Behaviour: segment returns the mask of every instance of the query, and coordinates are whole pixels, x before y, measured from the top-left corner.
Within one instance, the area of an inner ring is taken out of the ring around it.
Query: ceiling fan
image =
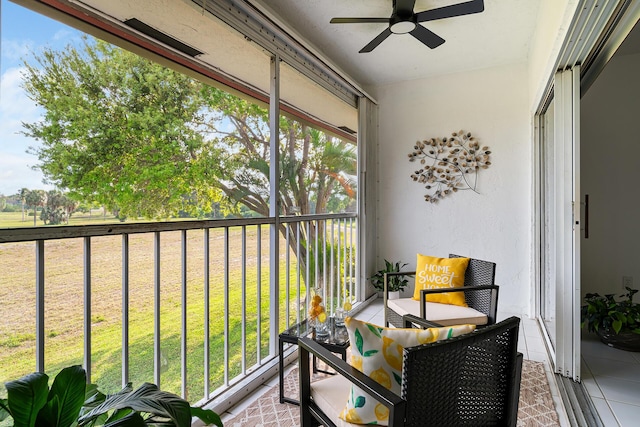
[[[483,12],[484,8],[484,0],[474,0],[420,12],[414,13],[415,0],[393,0],[393,8],[392,15],[388,18],[332,18],[330,22],[335,24],[354,23],[387,23],[388,27],[358,52],[363,53],[370,52],[392,34],[409,34],[432,49],[437,47],[444,43],[444,39],[418,23]]]

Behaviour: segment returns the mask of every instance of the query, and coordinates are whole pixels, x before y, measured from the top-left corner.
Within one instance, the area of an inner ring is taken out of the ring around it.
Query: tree
[[[41,147],[34,149],[46,178],[75,199],[95,201],[125,215],[158,218],[173,216],[180,210],[206,212],[214,202],[224,202],[222,208],[236,213],[240,203],[261,215],[268,215],[269,197],[269,155],[268,110],[101,41],[85,38],[80,48],[71,46],[60,52],[49,50],[35,56],[35,64],[26,63],[23,86],[27,92],[46,111],[41,121],[25,124],[25,134],[42,141]],[[284,116],[281,120],[281,195],[284,211],[296,205],[303,214],[312,212],[311,197],[317,213],[325,212],[329,198],[335,196],[354,193],[355,153],[353,146]]]
[[[35,56],[32,64],[26,63],[23,86],[31,98],[44,108],[45,114],[39,122],[25,124],[25,134],[41,141],[41,146],[32,150],[39,158],[39,167],[47,179],[75,199],[96,202],[123,216],[162,218],[175,216],[182,211],[203,217],[217,205],[222,215],[239,214],[242,205],[261,216],[268,216],[270,200],[269,183],[270,155],[268,111],[262,107],[98,40],[85,38],[79,47],[69,46],[63,51],[46,50]],[[326,212],[331,200],[338,198],[337,206],[346,206],[355,193],[356,146],[283,115],[280,119],[280,197],[283,214],[296,210],[302,214]]]
[[[199,127],[217,139],[217,146],[221,147],[227,155],[218,158],[216,165],[220,179],[217,185],[231,201],[241,203],[263,216],[269,216],[269,158],[270,154],[268,116],[267,110],[218,89],[204,86],[202,90],[207,103],[214,113],[214,119],[200,123]],[[344,195],[355,198],[356,153],[354,145],[330,136],[290,118],[280,117],[280,194],[283,213],[290,213],[295,207],[301,214],[326,213],[329,198]],[[221,128],[229,121],[234,125],[229,129]]]
[[[25,203],[28,208],[29,206],[33,207],[34,226],[36,226],[37,214],[37,208],[45,205],[47,199],[46,194],[44,190],[31,190],[26,193],[25,198]]]
[[[21,202],[22,218],[23,223],[25,220],[25,212],[26,196],[29,191],[28,189],[23,187],[19,190],[18,194],[20,198]]]
[[[282,213],[287,214],[294,212],[302,215],[326,212],[330,200],[355,197],[355,178],[357,163],[355,146],[287,117],[280,117],[280,168],[279,191]],[[269,216],[269,158],[270,154],[268,116],[267,110],[218,89],[210,87],[203,87],[204,96],[212,110],[234,124],[228,131],[219,126],[227,124],[223,119],[209,120],[200,124],[201,128],[217,138],[218,144],[229,155],[219,158],[216,167],[221,178],[217,184],[231,202],[243,204],[262,216]],[[311,249],[307,242],[315,242],[315,236],[324,234],[323,222],[310,224],[309,234],[301,229],[300,243],[297,239],[296,225],[291,225],[289,244],[292,250],[297,251],[298,243],[301,247],[299,262],[304,271],[307,261],[312,262],[311,271],[315,271]],[[329,247],[321,246],[318,255],[321,260],[325,251],[330,251]],[[285,235],[287,226],[281,223],[280,232]]]
[[[25,124],[26,134],[42,141],[42,146],[31,150],[39,157],[39,166],[46,178],[58,188],[69,190],[69,196],[78,200],[95,201],[124,216],[168,217],[184,207],[184,195],[195,193],[200,204],[206,204],[215,194],[202,178],[204,167],[216,153],[216,148],[208,145],[193,126],[194,118],[200,115],[201,102],[197,96],[200,85],[192,79],[100,41],[91,42],[85,38],[81,51],[73,47],[61,52],[45,50],[32,65],[26,64],[23,86],[27,92],[46,111],[40,122]]]
[[[46,204],[43,208],[41,214],[41,218],[45,224],[56,225],[66,222],[67,224],[70,217],[77,207],[77,203],[58,190],[52,190],[47,193]]]

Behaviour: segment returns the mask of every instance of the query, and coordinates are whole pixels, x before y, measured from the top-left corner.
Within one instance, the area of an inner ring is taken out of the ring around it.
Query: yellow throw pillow
[[[452,288],[461,287],[464,285],[465,274],[470,258],[439,258],[418,254],[416,268],[415,285],[413,299],[420,300],[420,289]],[[426,296],[426,301],[431,302],[456,305],[460,306],[467,307],[463,291],[447,293],[434,294]]]
[[[424,329],[386,328],[348,317],[345,321],[351,345],[351,365],[398,395],[401,395],[403,348],[442,340],[464,334],[474,330],[476,325],[463,325]],[[368,394],[353,384],[345,407],[340,414],[340,418],[350,423],[388,425],[388,409]]]

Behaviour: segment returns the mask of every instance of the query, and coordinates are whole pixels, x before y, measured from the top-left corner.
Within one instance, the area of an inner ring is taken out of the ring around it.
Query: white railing
[[[192,401],[208,401],[276,357],[277,337],[272,332],[283,330],[306,317],[310,289],[317,286],[322,289],[328,309],[331,313],[347,299],[354,302],[360,299],[356,278],[357,218],[355,214],[327,214],[323,215],[264,218],[4,229],[0,230],[0,267],[10,259],[19,245],[35,245],[35,258],[21,260],[22,268],[33,270],[35,298],[0,301],[12,313],[22,310],[34,313],[33,340],[25,339],[3,350],[4,382],[23,374],[6,368],[13,357],[33,357],[33,369],[53,375],[64,366],[81,362],[87,371],[89,380],[109,392],[129,382],[151,381]],[[81,246],[82,262],[61,278],[49,271],[65,263],[63,258],[78,256]],[[24,334],[12,329],[11,314],[0,318],[0,335]],[[78,304],[82,304],[81,325],[62,327]],[[82,299],[63,285],[58,290],[53,282],[69,283],[75,280],[82,283]],[[106,310],[102,306],[105,300],[113,299],[114,290],[122,301]],[[82,360],[78,362],[73,339],[82,342]],[[67,244],[76,250],[64,249],[62,258],[54,248],[54,244]],[[117,341],[107,332],[119,327],[122,331]],[[2,281],[4,287],[12,283],[11,268]],[[278,284],[270,283],[270,270],[278,272]],[[270,241],[279,241],[278,249],[270,247]],[[278,291],[278,299],[271,295],[274,290]],[[269,239],[275,231],[278,240]],[[23,282],[22,287],[34,286]]]

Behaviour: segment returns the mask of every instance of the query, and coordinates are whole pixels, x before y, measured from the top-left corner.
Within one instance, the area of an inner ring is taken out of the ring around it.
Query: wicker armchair
[[[425,295],[446,292],[451,292],[451,289],[437,289],[421,290],[422,296],[421,301],[414,300],[410,297],[393,300],[388,299],[387,285],[390,277],[398,275],[415,276],[416,272],[386,273],[384,280],[384,290],[385,326],[403,327],[403,316],[408,314],[420,317],[444,326],[459,324],[474,324],[482,327],[494,324],[496,319],[499,286],[494,284],[496,263],[471,258],[465,273],[464,286],[455,290],[465,292],[465,299],[468,307],[462,307],[425,301]],[[460,255],[449,254],[449,258],[460,258]]]
[[[302,338],[299,342],[300,405],[302,427],[319,426],[352,425],[336,418],[345,404],[352,383],[364,390],[389,409],[389,426],[512,426],[516,425],[522,365],[522,354],[517,352],[519,317],[511,318],[465,335],[439,342],[404,349],[401,396],[396,395],[321,346],[309,338]],[[317,381],[311,382],[310,354],[317,356],[335,370],[338,375]]]

